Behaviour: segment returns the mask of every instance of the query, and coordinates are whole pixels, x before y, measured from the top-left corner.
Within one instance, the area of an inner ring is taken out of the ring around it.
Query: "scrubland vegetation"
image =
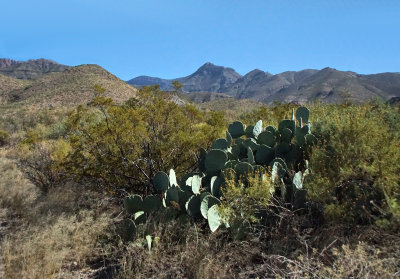
[[[221,103],[202,111],[190,104],[181,106],[170,101],[168,94],[155,87],[146,87],[138,93],[138,97],[117,105],[100,93],[91,103],[68,109],[42,109],[33,116],[21,109],[1,107],[0,124],[0,277],[7,278],[394,278],[400,275],[400,109],[376,101],[357,106],[349,103],[332,105],[317,103],[309,104],[311,131],[317,140],[301,159],[302,164],[288,164],[286,173],[279,175],[280,167],[259,169],[260,173],[247,172],[239,180],[225,172],[217,214],[232,224],[228,229],[222,224],[212,233],[207,219],[187,215],[185,205],[175,201],[172,194],[164,201],[168,208],[148,211],[145,219],[139,220],[122,201],[131,195],[163,197],[153,178],[161,171],[169,174],[173,168],[179,181],[185,174],[198,171],[198,163],[202,158],[199,148],[210,150],[216,139],[226,137],[225,132],[232,121],[239,120],[249,127],[261,119],[263,128],[269,125],[278,127],[281,120],[290,118],[299,105],[279,104],[234,112],[231,104],[226,107]],[[306,190],[306,201],[299,206],[284,195],[281,180],[293,179],[296,172],[310,172],[302,181],[302,189]]]

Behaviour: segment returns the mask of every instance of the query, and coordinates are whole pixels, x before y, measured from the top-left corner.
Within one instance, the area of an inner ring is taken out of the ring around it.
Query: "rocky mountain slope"
[[[47,74],[35,80],[29,81],[23,85],[19,85],[20,80],[15,79],[11,79],[10,83],[15,82],[17,85],[11,90],[0,92],[2,99],[9,103],[16,103],[40,106],[61,106],[83,104],[88,102],[94,97],[96,93],[93,88],[96,83],[106,89],[104,96],[111,97],[117,102],[121,102],[135,96],[138,90],[97,65],[79,65],[81,66],[71,67],[61,72]]]
[[[54,72],[61,72],[70,67],[71,66],[62,65],[58,63],[51,60],[44,59],[40,59],[24,61],[17,61],[10,59],[6,59],[2,58],[4,59],[0,59],[0,74],[1,74],[19,79],[23,79],[27,80],[34,79],[38,78],[46,74]]]

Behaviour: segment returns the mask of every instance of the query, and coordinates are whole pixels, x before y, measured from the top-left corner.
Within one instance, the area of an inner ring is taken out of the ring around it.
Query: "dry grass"
[[[71,271],[75,269],[81,269],[85,267],[87,263],[96,258],[102,251],[98,244],[98,237],[103,234],[109,224],[109,218],[105,215],[95,216],[94,212],[86,211],[82,211],[78,214],[74,215],[61,215],[56,217],[52,215],[42,216],[43,220],[39,223],[34,225],[30,225],[12,235],[7,236],[3,241],[1,254],[5,268],[5,274],[7,278],[58,278],[62,271],[66,277],[64,269]]]
[[[90,264],[97,261],[106,255],[100,239],[107,237],[113,214],[112,209],[107,212],[108,200],[88,191],[83,192],[80,186],[67,184],[50,192],[46,195],[40,195],[39,191],[28,181],[24,177],[13,161],[0,156],[0,202],[2,230],[0,230],[0,274],[5,278],[82,278],[86,271],[90,273]]]
[[[276,230],[270,230],[269,236],[262,236],[255,231],[244,241],[232,241],[227,233],[221,232],[210,235],[204,227],[192,225],[181,226],[175,221],[168,224],[160,224],[156,226],[148,224],[141,228],[137,240],[124,247],[116,278],[228,278],[394,278],[400,274],[400,236],[386,234],[376,228],[368,227],[358,227],[353,230],[346,228],[328,226],[321,229],[300,231],[294,219],[291,222]],[[149,253],[144,236],[152,230],[151,236],[160,236],[160,241]]]
[[[13,161],[4,157],[0,157],[0,174],[1,172],[0,181],[0,207],[5,208],[11,209],[15,214],[22,214],[31,208],[32,204],[38,196],[38,191],[35,186],[26,179]]]

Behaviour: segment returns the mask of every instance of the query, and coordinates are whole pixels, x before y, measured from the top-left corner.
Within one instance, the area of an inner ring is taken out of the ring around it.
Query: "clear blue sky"
[[[205,62],[231,67],[242,75],[256,68],[273,73],[310,68],[320,69],[328,66],[342,70],[351,70],[361,73],[400,72],[400,0],[360,0],[225,0],[85,0],[0,0],[0,57],[20,60],[47,58],[68,65],[96,63],[125,80],[142,74],[167,78],[173,78],[187,75],[193,72]]]

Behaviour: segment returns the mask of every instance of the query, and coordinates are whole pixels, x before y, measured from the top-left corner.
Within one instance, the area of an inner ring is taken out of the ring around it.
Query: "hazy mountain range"
[[[384,73],[368,75],[363,75],[348,71],[341,71],[330,68],[325,68],[321,70],[309,69],[298,71],[289,71],[274,75],[257,69],[250,72],[243,76],[231,68],[206,63],[193,73],[185,77],[169,80],[156,77],[140,76],[125,82],[121,80],[97,65],[84,65],[73,67],[59,64],[53,61],[44,59],[30,60],[25,62],[8,59],[0,59],[0,102],[29,101],[42,102],[46,101],[60,103],[70,102],[75,103],[90,99],[94,92],[92,87],[95,83],[101,85],[107,89],[107,94],[118,101],[122,101],[136,94],[136,89],[132,86],[139,87],[145,85],[159,84],[163,90],[173,90],[172,81],[177,80],[184,85],[182,89],[184,98],[200,103],[223,98],[250,99],[266,103],[278,102],[295,102],[304,103],[318,99],[322,101],[331,103],[344,101],[361,102],[371,99],[379,98],[385,100],[400,98],[400,73]]]
[[[319,99],[324,102],[334,103],[346,100],[356,102],[363,102],[370,99],[379,98],[385,100],[400,96],[400,73],[386,73],[367,75],[363,75],[348,71],[341,71],[331,68],[325,68],[321,70],[309,69],[298,71],[289,71],[274,75],[257,69],[242,76],[232,69],[214,65],[210,63],[206,63],[190,76],[168,80],[154,77],[140,76],[127,81],[130,85],[138,86],[160,84],[161,88],[167,90],[172,90],[172,81],[177,80],[182,83],[184,92],[192,92],[203,91],[223,93],[238,99],[252,99],[270,104],[275,101],[284,102],[296,102],[303,103]]]

